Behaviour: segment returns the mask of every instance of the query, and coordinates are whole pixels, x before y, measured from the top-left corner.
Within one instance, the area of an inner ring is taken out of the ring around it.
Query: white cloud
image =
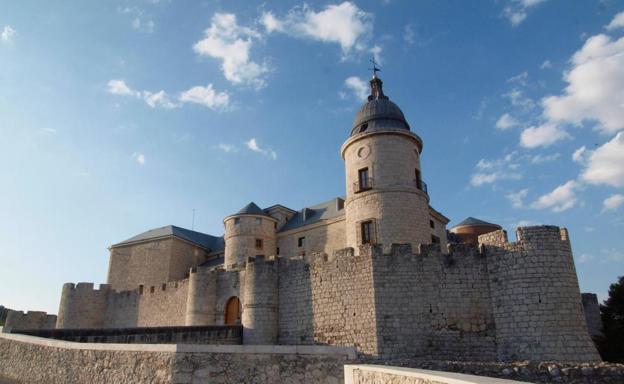
[[[367,83],[363,80],[356,76],[352,76],[345,79],[344,85],[352,92],[355,97],[361,101],[366,101],[369,94],[369,87]]]
[[[185,103],[193,103],[202,105],[214,110],[224,110],[228,108],[229,104],[229,94],[225,92],[219,92],[215,91],[212,84],[208,84],[206,87],[198,86],[193,87],[183,92],[179,97],[179,101]]]
[[[138,92],[133,90],[122,80],[112,79],[107,84],[108,88],[108,92],[112,94],[128,96],[132,95],[133,96],[137,96]]]
[[[412,25],[409,24],[404,27],[403,36],[403,40],[409,45],[413,45],[416,41],[416,35]]]
[[[601,253],[602,251],[603,256],[601,261],[604,262],[620,262],[624,261],[624,252],[621,251],[614,248],[610,248],[608,249],[602,249]]]
[[[160,107],[167,109],[175,108],[179,105],[172,103],[168,96],[163,89],[158,92],[154,93],[147,91],[142,91],[141,95],[143,99],[151,108]]]
[[[565,139],[570,138],[570,135],[556,124],[548,123],[536,127],[534,126],[530,127],[523,130],[520,137],[520,146],[527,148],[534,148],[542,146],[545,147],[549,146],[558,141]]]
[[[517,192],[511,193],[510,193],[505,196],[511,203],[513,208],[522,208],[524,205],[524,200],[526,197],[528,193],[528,189],[523,189]]]
[[[258,39],[262,36],[256,31],[250,28],[239,26],[236,19],[236,15],[228,13],[215,13],[212,18],[211,26],[205,30],[204,38],[193,45],[194,51],[200,55],[220,59],[222,70],[226,79],[235,84],[249,85],[259,89],[265,85],[264,75],[270,71],[266,63],[260,64],[250,59],[250,52],[254,39]]]
[[[547,69],[552,68],[552,64],[549,60],[545,60],[540,66],[540,69]]]
[[[608,133],[613,133],[624,128],[624,37],[613,42],[608,36],[600,34],[589,38],[581,49],[574,54],[571,61],[571,67],[564,75],[564,79],[568,84],[563,94],[558,96],[550,96],[543,99],[544,114],[551,122],[580,124],[585,121],[598,122],[597,128]]]
[[[508,79],[507,82],[512,83],[516,83],[522,86],[526,86],[528,77],[528,73],[529,72],[525,71]]]
[[[132,157],[135,161],[141,165],[145,165],[146,161],[146,158],[144,154],[139,152],[136,152],[132,154]]]
[[[239,150],[234,145],[222,143],[219,143],[217,147],[219,149],[224,152],[229,153],[236,152]]]
[[[595,256],[587,254],[581,254],[581,256],[576,260],[580,263],[585,263],[591,261],[595,259]]]
[[[562,212],[575,206],[577,202],[575,191],[579,184],[573,180],[569,180],[569,181],[557,187],[552,191],[540,197],[534,202],[531,205],[532,208],[539,209],[550,209],[554,212]]]
[[[519,122],[509,114],[505,113],[497,120],[496,125],[495,125],[497,129],[502,130],[506,130],[508,129],[519,125]]]
[[[476,171],[471,175],[470,184],[471,186],[476,187],[486,184],[491,184],[501,180],[518,180],[522,178],[522,174],[518,171],[519,165],[515,160],[516,153],[514,152],[499,159],[492,160],[480,159],[478,163],[475,165]]]
[[[274,160],[277,159],[277,154],[274,150],[266,148],[261,148],[257,142],[256,138],[252,138],[246,142],[245,143],[245,144],[249,150],[262,154],[269,157]]]
[[[0,34],[0,40],[4,43],[12,43],[14,38],[17,33],[11,26],[7,25],[5,26],[4,26],[1,33]]]
[[[622,11],[615,15],[613,19],[611,21],[607,26],[605,26],[606,29],[611,31],[620,28],[624,28],[624,11]]]
[[[374,45],[373,47],[369,49],[369,51],[373,56],[374,59],[377,64],[382,64],[381,54],[382,50],[383,50],[381,46],[377,45]]]
[[[587,163],[585,168],[581,174],[581,178],[585,181],[591,184],[604,184],[616,187],[620,187],[624,186],[624,131],[617,134],[613,139],[591,152],[587,156]]]
[[[503,16],[508,19],[512,26],[516,27],[526,19],[528,10],[529,9],[547,0],[510,0],[507,5],[503,10]]]
[[[268,33],[276,31],[280,32],[285,30],[282,22],[275,17],[272,12],[268,12],[264,12],[261,17],[260,21],[265,28]]]
[[[283,20],[279,22],[285,32],[295,36],[313,39],[319,41],[339,44],[344,55],[356,50],[361,51],[366,48],[365,41],[370,38],[373,27],[373,16],[357,7],[354,3],[347,1],[340,4],[326,6],[323,10],[316,12],[306,4],[291,10]]]
[[[614,194],[606,198],[603,202],[603,212],[611,210],[615,210],[623,204],[624,204],[624,195],[622,194]]]
[[[586,146],[582,145],[584,146],[582,146],[576,150],[574,152],[572,156],[572,160],[579,163],[584,163],[586,159],[586,154],[589,152],[586,150]]]
[[[535,107],[535,102],[531,99],[525,96],[521,90],[514,88],[509,92],[503,95],[504,97],[508,98],[512,105],[516,107],[520,107],[527,110]]]
[[[555,153],[548,155],[544,155],[538,154],[532,157],[531,159],[531,163],[534,164],[539,164],[547,162],[555,161],[556,160],[560,157],[560,153]]]
[[[136,7],[118,7],[117,10],[119,13],[127,15],[132,19],[130,24],[132,28],[138,31],[148,33],[152,33],[155,28],[155,22],[152,20],[150,15],[146,13],[143,9]]]

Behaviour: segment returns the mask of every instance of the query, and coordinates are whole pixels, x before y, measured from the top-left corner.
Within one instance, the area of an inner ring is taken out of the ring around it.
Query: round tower
[[[393,243],[409,243],[415,247],[419,244],[428,244],[432,242],[430,223],[429,202],[426,185],[422,178],[420,159],[423,147],[422,139],[412,131],[400,108],[383,93],[381,79],[375,75],[370,81],[371,93],[366,104],[357,112],[350,136],[341,148],[341,155],[345,162],[346,186],[346,235],[347,245],[356,249],[362,244],[371,243],[389,245]]]
[[[277,220],[267,214],[260,208],[255,203],[251,202],[235,214],[228,216],[224,219],[225,231],[224,239],[225,243],[225,248],[224,263],[226,270],[232,269],[234,265],[241,265],[250,257],[258,255],[263,255],[272,256],[276,254],[276,232]]]
[[[278,262],[274,259],[268,260],[263,256],[257,256],[248,258],[245,268],[245,286],[243,300],[242,322],[243,328],[243,344],[276,344],[278,335]]]

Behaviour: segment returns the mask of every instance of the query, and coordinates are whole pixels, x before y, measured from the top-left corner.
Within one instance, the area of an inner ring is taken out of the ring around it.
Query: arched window
[[[236,325],[241,323],[241,309],[240,300],[234,296],[229,299],[226,304],[225,308],[224,325]]]

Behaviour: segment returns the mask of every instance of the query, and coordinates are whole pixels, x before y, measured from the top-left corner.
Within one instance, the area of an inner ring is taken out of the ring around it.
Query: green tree
[[[621,276],[616,283],[610,285],[608,299],[604,301],[604,304],[600,306],[604,337],[598,339],[598,348],[603,360],[611,362],[624,363],[624,276]]]

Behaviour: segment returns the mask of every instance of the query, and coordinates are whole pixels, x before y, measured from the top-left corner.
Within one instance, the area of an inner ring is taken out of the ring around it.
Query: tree
[[[624,363],[624,276],[621,276],[616,283],[610,285],[608,299],[604,301],[604,304],[600,306],[604,337],[598,339],[598,348],[603,360],[611,362]]]

